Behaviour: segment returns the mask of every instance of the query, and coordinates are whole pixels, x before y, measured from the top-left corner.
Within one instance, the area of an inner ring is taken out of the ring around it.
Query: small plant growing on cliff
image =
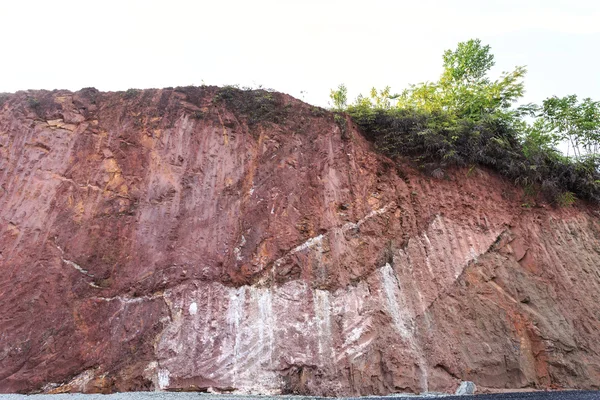
[[[129,89],[124,93],[123,97],[126,99],[131,99],[137,97],[137,96],[140,92],[139,90],[135,89]]]
[[[241,91],[237,85],[226,85],[219,89],[217,93],[213,98],[213,102],[226,101],[232,101],[237,93]]]
[[[42,106],[41,101],[34,97],[30,97],[27,99],[29,107],[34,111],[37,116],[41,118],[42,116]]]
[[[559,194],[556,198],[556,200],[557,204],[561,207],[566,207],[570,206],[574,204],[576,200],[574,193],[570,192],[566,192]]]
[[[283,123],[287,117],[290,106],[284,106],[279,95],[262,89],[256,90],[242,90],[234,86],[225,86],[217,91],[212,100],[213,104],[224,103],[233,111],[246,117],[249,125],[252,126],[262,123],[268,122],[277,123]]]
[[[311,115],[317,117],[324,117],[326,114],[327,116],[327,111],[319,107],[315,106],[311,106],[310,111]]]
[[[204,112],[200,111],[195,111],[192,113],[192,117],[195,119],[200,120],[204,118],[205,116]]]
[[[340,113],[335,113],[334,116],[334,120],[338,126],[340,130],[341,134],[341,138],[345,140],[348,139],[347,128],[347,123],[346,119],[344,115]]]
[[[344,84],[340,84],[336,90],[331,90],[330,97],[333,103],[333,109],[337,111],[341,111],[345,109],[347,104],[347,89]]]
[[[37,99],[33,97],[29,97],[28,99],[28,103],[31,108],[37,111],[40,107],[40,101]]]

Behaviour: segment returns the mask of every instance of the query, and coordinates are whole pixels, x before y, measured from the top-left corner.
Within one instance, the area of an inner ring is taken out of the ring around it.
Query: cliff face
[[[472,380],[481,388],[599,388],[600,377],[600,221],[596,210],[583,205],[564,209],[522,207],[522,193],[513,184],[481,169],[450,171],[445,179],[434,180],[376,154],[348,119],[345,124],[328,113],[281,94],[208,88],[186,88],[103,93],[88,89],[77,92],[20,92],[0,99],[0,392],[63,391],[99,392],[164,389],[341,395],[454,390],[462,380]]]

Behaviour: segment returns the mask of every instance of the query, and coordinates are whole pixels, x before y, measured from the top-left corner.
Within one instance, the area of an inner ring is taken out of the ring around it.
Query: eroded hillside
[[[0,392],[67,391],[102,392],[137,390],[207,390],[328,395],[383,394],[395,392],[453,391],[463,379],[473,381],[481,388],[599,388],[600,373],[600,225],[597,209],[583,204],[568,208],[524,207],[519,187],[481,168],[449,171],[443,179],[434,179],[377,154],[349,120],[342,124],[330,113],[281,94],[205,87],[101,93],[92,88],[76,92],[19,92],[0,99]]]

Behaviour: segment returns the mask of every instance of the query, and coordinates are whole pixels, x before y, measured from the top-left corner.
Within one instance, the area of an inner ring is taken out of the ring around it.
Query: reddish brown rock
[[[377,154],[349,121],[342,131],[331,114],[281,94],[262,92],[243,93],[218,88],[186,88],[104,93],[89,88],[78,92],[20,92],[0,99],[0,392],[103,392],[137,390],[202,390],[329,395],[380,394],[395,392],[454,391],[463,380],[473,381],[479,389],[550,388],[599,388],[600,374],[600,229],[597,209],[581,204],[570,209],[522,208],[519,188],[487,171],[448,171],[447,179],[432,179],[401,165],[401,178],[394,163]]]

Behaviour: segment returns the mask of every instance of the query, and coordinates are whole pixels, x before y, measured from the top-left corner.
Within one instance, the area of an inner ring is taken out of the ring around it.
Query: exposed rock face
[[[332,115],[284,95],[259,92],[244,94],[209,87],[104,94],[91,89],[76,92],[20,92],[0,100],[0,392],[62,391],[197,390],[338,395],[436,391],[454,392],[462,381],[473,381],[479,390],[505,388],[599,388],[600,380],[600,227],[597,211],[587,206],[563,209],[521,207],[521,192],[510,183],[481,169],[451,171],[446,179],[434,180],[379,156],[349,122],[342,131]]]
[[[465,381],[460,384],[455,393],[457,395],[461,395],[459,396],[466,395],[471,395],[475,394],[476,390],[476,386],[473,382],[467,381]]]

